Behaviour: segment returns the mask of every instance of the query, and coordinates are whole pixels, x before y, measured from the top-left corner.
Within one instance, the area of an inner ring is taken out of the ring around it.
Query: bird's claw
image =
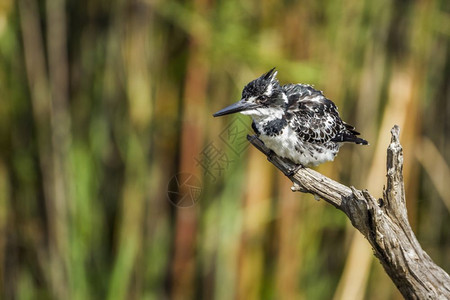
[[[294,167],[290,168],[287,170],[287,174],[285,174],[289,177],[290,177],[296,174],[299,170],[303,168],[303,165],[299,164]]]
[[[276,154],[273,150],[269,149],[269,153],[267,155],[267,159],[271,162],[273,162],[274,156],[276,156]]]
[[[284,158],[281,158],[281,159],[284,163],[284,169],[287,171],[283,171],[286,176],[290,177],[294,175],[302,168],[303,168],[303,165],[299,164],[294,166],[295,167],[291,167],[289,166],[293,164],[293,162],[288,159]],[[273,163],[274,161],[274,157],[276,157],[277,156],[275,152],[273,150],[269,149],[269,153],[267,155],[268,162],[269,161]],[[288,164],[289,167],[287,167]]]

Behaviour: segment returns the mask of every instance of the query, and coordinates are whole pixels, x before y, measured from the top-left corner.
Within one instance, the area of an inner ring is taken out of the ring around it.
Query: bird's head
[[[247,84],[242,91],[242,99],[239,101],[215,113],[213,116],[216,117],[239,112],[246,115],[249,115],[255,118],[263,118],[272,116],[280,119],[282,115],[287,102],[287,98],[276,78],[277,72],[274,67],[273,69]]]

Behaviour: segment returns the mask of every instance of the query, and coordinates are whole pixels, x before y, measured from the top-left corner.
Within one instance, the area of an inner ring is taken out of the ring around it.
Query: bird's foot
[[[304,168],[304,166],[300,164],[296,164],[287,158],[279,157],[277,155],[274,151],[269,149],[270,152],[267,154],[267,158],[270,162],[274,163],[275,156],[281,159],[281,168],[286,176],[290,177],[297,173],[301,168]],[[292,167],[290,166],[295,165]]]
[[[304,166],[300,164],[299,164],[294,167],[290,168],[287,170],[287,174],[285,174],[289,177],[290,177],[297,173],[300,169],[304,168]]]
[[[276,155],[276,154],[273,150],[269,149],[270,152],[267,154],[267,157],[268,161],[273,162],[274,158]]]

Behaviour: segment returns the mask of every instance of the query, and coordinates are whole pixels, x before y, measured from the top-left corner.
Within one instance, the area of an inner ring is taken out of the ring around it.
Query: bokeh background
[[[290,182],[244,139],[251,130],[248,116],[230,116],[214,119],[212,113],[239,99],[244,85],[276,65],[281,83],[311,83],[337,104],[344,120],[356,126],[371,146],[346,145],[334,161],[316,168],[322,173],[345,184],[368,189],[374,196],[381,196],[385,179],[385,161],[391,126],[399,124],[404,151],[408,214],[418,239],[437,264],[450,272],[450,65],[449,60],[450,2],[445,0],[386,1],[356,0],[337,1],[145,0],[1,0],[0,7],[0,288],[2,299],[402,299],[374,256],[369,246],[341,212],[311,196],[290,192]]]

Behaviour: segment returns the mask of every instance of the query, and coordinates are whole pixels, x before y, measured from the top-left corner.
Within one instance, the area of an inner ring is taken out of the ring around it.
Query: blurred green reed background
[[[309,195],[289,192],[290,182],[245,141],[251,122],[247,116],[235,116],[213,119],[212,113],[237,100],[244,85],[276,65],[281,83],[311,83],[339,106],[343,119],[354,125],[370,143],[369,147],[346,145],[334,161],[320,166],[317,170],[345,184],[367,189],[380,197],[385,179],[385,156],[392,125],[399,124],[404,151],[408,214],[423,247],[439,265],[450,272],[450,150],[450,65],[449,61],[450,3],[445,0],[387,1],[353,0],[341,1],[137,0],[131,1],[1,0],[0,9],[0,288],[3,299],[398,299],[402,298],[371,253],[369,246],[341,212]]]

